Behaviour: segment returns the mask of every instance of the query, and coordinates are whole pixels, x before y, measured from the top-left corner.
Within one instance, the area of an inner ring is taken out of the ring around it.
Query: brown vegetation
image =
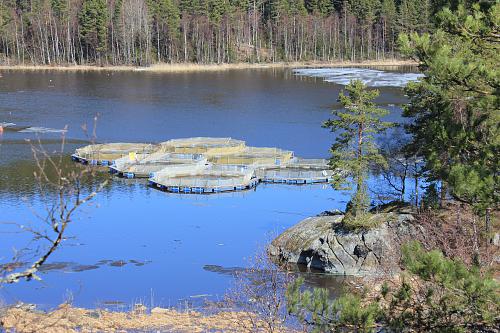
[[[490,236],[487,231],[484,219],[479,217],[472,212],[470,206],[453,201],[449,201],[444,204],[441,210],[424,210],[416,216],[416,222],[423,227],[425,231],[418,240],[420,241],[426,250],[439,249],[447,257],[453,259],[457,259],[470,266],[476,260],[478,260],[482,268],[488,270],[496,267],[496,271],[498,271],[498,262],[496,261],[500,253],[500,248],[490,242]],[[492,219],[494,221],[493,230],[498,230],[498,225],[494,224],[499,222],[500,212],[494,211]]]
[[[346,61],[324,62],[284,62],[262,63],[244,63],[220,64],[175,63],[171,64],[163,63],[158,63],[147,67],[127,66],[104,66],[80,65],[0,65],[0,70],[22,70],[31,71],[44,70],[67,71],[140,71],[157,73],[182,72],[207,72],[248,69],[281,68],[288,68],[309,67],[313,68],[320,67],[335,67],[354,66],[358,67],[365,66],[369,67],[374,66],[394,67],[403,66],[413,66],[417,64],[411,61],[392,59],[365,61],[356,62]]]
[[[256,319],[255,315],[243,312],[225,311],[210,315],[205,315],[196,311],[178,311],[173,309],[159,308],[154,308],[147,314],[144,306],[137,306],[131,312],[115,312],[104,310],[92,310],[74,307],[64,304],[55,310],[50,312],[35,311],[24,307],[9,307],[0,318],[0,328],[11,329],[19,333],[29,332],[46,333],[81,332],[102,332],[133,331],[184,332],[267,332],[265,323]],[[287,332],[283,328],[280,332]]]

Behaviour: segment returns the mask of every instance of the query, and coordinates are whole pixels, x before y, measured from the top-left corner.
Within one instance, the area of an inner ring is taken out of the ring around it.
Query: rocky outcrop
[[[269,254],[273,259],[282,263],[294,263],[330,273],[364,276],[371,275],[387,275],[399,273],[400,245],[403,241],[415,238],[417,234],[422,232],[421,228],[413,223],[414,217],[410,214],[388,213],[378,213],[375,217],[382,221],[378,227],[369,230],[351,231],[345,229],[342,224],[343,215],[320,216],[308,218],[285,231],[272,242],[268,250]]]

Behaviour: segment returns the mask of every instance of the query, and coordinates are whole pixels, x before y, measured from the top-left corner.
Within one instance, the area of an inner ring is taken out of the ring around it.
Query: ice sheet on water
[[[18,131],[21,133],[64,133],[68,130],[62,129],[55,129],[43,127],[29,127]]]
[[[324,78],[325,81],[343,85],[347,85],[352,79],[359,79],[369,86],[376,87],[387,86],[400,87],[404,87],[408,82],[417,80],[423,76],[423,74],[415,73],[402,73],[362,68],[306,68],[302,69],[295,69],[294,71],[295,75]]]

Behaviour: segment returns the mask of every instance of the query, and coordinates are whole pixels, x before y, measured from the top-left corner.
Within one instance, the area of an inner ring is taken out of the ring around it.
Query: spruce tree
[[[106,0],[84,0],[79,15],[80,35],[86,46],[96,53],[96,56],[100,57],[100,55],[105,53],[107,49],[108,25],[108,9]]]
[[[395,41],[397,34],[397,12],[396,5],[394,0],[383,0],[381,4],[380,13],[380,17],[382,25],[383,33],[383,42],[385,43],[384,50],[387,45],[387,50],[394,51]]]
[[[343,109],[333,111],[334,118],[327,121],[322,125],[338,135],[331,149],[332,156],[330,160],[330,166],[335,171],[334,186],[339,189],[346,188],[351,190],[351,186],[346,186],[351,182],[355,183],[354,192],[348,212],[350,217],[361,218],[369,209],[369,199],[366,182],[371,163],[384,164],[384,160],[375,143],[374,134],[384,132],[392,123],[382,121],[381,117],[387,115],[388,111],[377,107],[373,101],[379,94],[378,90],[368,90],[363,82],[359,80],[353,80],[346,86],[347,96],[342,91],[339,96]]]

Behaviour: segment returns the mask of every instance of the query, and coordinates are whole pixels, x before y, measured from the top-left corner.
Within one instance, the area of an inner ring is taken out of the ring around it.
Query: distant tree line
[[[433,30],[435,13],[445,6],[456,7],[452,0],[229,0],[0,0],[0,64],[77,64],[146,65],[157,62],[186,62],[209,63],[296,61],[316,60],[321,61],[344,60],[381,59],[395,56],[397,35],[402,32],[407,33],[416,32],[421,33]]]

